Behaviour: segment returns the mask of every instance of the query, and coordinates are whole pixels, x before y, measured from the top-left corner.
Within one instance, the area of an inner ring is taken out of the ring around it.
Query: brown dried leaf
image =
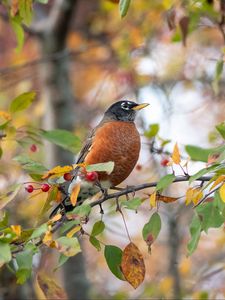
[[[145,266],[144,262],[143,257],[139,250],[135,244],[131,242],[127,245],[123,251],[121,265],[121,270],[126,280],[136,289],[143,281],[145,277]]]
[[[164,196],[159,194],[157,194],[156,201],[161,201],[165,203],[169,203],[177,201],[179,198],[173,197]]]
[[[44,272],[42,272],[37,275],[37,281],[38,285],[42,291],[47,300],[53,299],[57,300],[66,299],[64,300],[68,299],[67,295],[64,289],[61,288],[53,279],[48,277]]]

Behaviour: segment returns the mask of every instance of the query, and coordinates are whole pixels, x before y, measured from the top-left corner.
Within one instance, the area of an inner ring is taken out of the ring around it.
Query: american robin
[[[98,185],[85,179],[84,174],[81,167],[75,171],[75,175],[68,189],[68,195],[61,204],[60,204],[55,208],[50,217],[57,213],[60,207],[61,210],[68,211],[74,208],[71,204],[69,196],[73,187],[79,182],[80,186],[80,190],[77,202],[78,204],[100,191],[99,185],[109,188],[111,187],[115,187],[126,179],[132,171],[138,159],[140,150],[140,136],[137,130],[134,122],[137,111],[149,105],[148,103],[138,104],[131,101],[123,100],[125,101],[119,101],[111,105],[104,114],[103,118],[97,126],[92,131],[87,138],[79,155],[77,160],[77,164],[85,162],[84,163],[88,165],[113,161],[114,163],[114,168],[111,174],[108,175],[106,172],[98,172]]]

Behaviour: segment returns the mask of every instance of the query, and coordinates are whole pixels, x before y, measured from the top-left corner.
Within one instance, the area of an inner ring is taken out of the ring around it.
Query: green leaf
[[[52,206],[51,207],[51,202],[55,200],[57,196],[58,191],[58,187],[57,186],[53,186],[49,193],[48,192],[48,196],[43,206],[39,215],[39,217],[42,217]]]
[[[201,170],[194,174],[195,175],[190,176],[189,181],[191,183],[197,179],[208,173],[215,171],[219,168],[218,167],[220,168],[221,166],[217,164],[214,165],[210,167],[201,169]]]
[[[6,129],[8,125],[11,121],[12,120],[9,120],[5,122],[0,125],[0,130],[2,130]]]
[[[72,220],[69,222],[67,222],[60,227],[60,235],[61,235],[66,232],[68,231],[76,225],[80,224],[80,220]]]
[[[128,11],[130,4],[130,0],[120,0],[119,3],[119,8],[120,14],[122,18],[125,17]]]
[[[69,257],[62,254],[60,254],[58,263],[57,267],[53,270],[56,270],[60,267],[65,263],[66,263],[66,262],[69,258]]]
[[[22,25],[22,18],[20,16],[16,16],[12,18],[10,18],[10,23],[15,34],[16,35],[17,43],[16,51],[19,52],[20,52],[23,46],[24,42],[24,31]]]
[[[76,154],[79,150],[81,146],[81,144],[79,138],[73,134],[73,133],[66,130],[58,129],[54,130],[47,131],[43,130],[42,131],[40,134],[41,137],[65,149],[71,152]]]
[[[95,238],[95,236],[90,236],[89,240],[92,245],[98,250],[96,251],[100,251],[101,249],[101,245],[98,239]]]
[[[48,227],[46,223],[43,224],[39,227],[34,230],[30,238],[31,239],[33,239],[39,237],[43,234],[48,230]]]
[[[71,211],[67,213],[67,216],[73,215],[78,216],[81,218],[82,218],[89,215],[91,211],[91,206],[88,204],[83,204],[81,205],[76,207]]]
[[[220,153],[224,150],[224,146],[222,146],[214,148],[207,148],[205,149],[197,146],[187,145],[185,148],[190,157],[193,161],[199,161],[208,162],[208,159],[209,155],[215,154],[219,154]]]
[[[22,185],[20,184],[15,184],[11,186],[5,194],[0,195],[0,209],[1,209],[7,205],[7,204],[15,198],[19,191]]]
[[[156,136],[159,130],[159,124],[155,123],[154,124],[150,124],[149,129],[147,132],[146,130],[144,134],[145,136],[146,137],[150,139]]]
[[[216,128],[223,138],[224,140],[225,138],[225,122],[221,123],[216,126]]]
[[[57,247],[58,251],[64,255],[70,257],[70,256],[74,256],[78,253],[81,252],[80,245],[77,238],[75,237],[68,238],[70,237],[68,237],[64,236],[57,239],[56,238]]]
[[[47,4],[48,2],[48,0],[37,0],[35,1],[43,4]]]
[[[3,215],[0,221],[0,230],[1,230],[8,226],[9,217],[9,213],[6,211],[4,211]]]
[[[91,234],[91,236],[96,236],[100,234],[104,231],[105,227],[105,225],[103,221],[98,221],[94,224]]]
[[[111,245],[106,245],[105,247],[104,254],[107,264],[110,270],[118,279],[123,280],[124,280],[124,277],[120,269],[120,267],[122,259],[122,253],[123,253],[121,249],[115,246]]]
[[[42,174],[49,170],[46,168],[40,163],[29,158],[28,156],[24,155],[20,155],[13,158],[16,162],[20,163],[23,169],[30,173],[33,173],[37,175],[38,174]]]
[[[156,211],[150,218],[149,222],[145,224],[142,231],[142,235],[144,240],[147,241],[149,240],[149,235],[151,238],[152,243],[157,237],[161,229],[161,220],[159,215]]]
[[[16,273],[17,281],[18,284],[23,284],[31,275],[32,271],[32,267],[33,253],[34,255],[33,251],[30,250],[32,249],[26,249],[26,250],[17,254],[16,259],[18,269]]]
[[[187,247],[188,251],[188,255],[190,255],[196,250],[201,234],[202,229],[201,228],[201,223],[199,217],[195,215],[193,218],[189,228],[191,236],[191,240],[188,243]]]
[[[0,241],[0,267],[11,260],[11,258],[12,258],[9,244],[5,243]]]
[[[115,163],[111,161],[109,161],[109,162],[93,164],[92,165],[88,165],[86,168],[87,171],[90,172],[94,171],[99,172],[106,172],[107,174],[111,174],[114,168]]]
[[[204,204],[197,207],[196,210],[198,214],[201,223],[201,227],[207,234],[208,229],[211,228],[218,228],[225,222],[225,218],[221,213],[218,207],[217,207],[211,202],[207,202],[209,203],[204,203]]]
[[[121,206],[125,206],[124,207],[131,210],[135,210],[136,211],[142,203],[142,199],[138,198],[133,198],[133,199],[126,201],[121,202]]]
[[[27,92],[20,95],[13,100],[10,106],[10,112],[13,113],[27,109],[31,104],[34,101],[36,94],[33,90],[32,92]]]
[[[32,8],[32,1],[30,0],[20,0],[19,3],[19,13],[23,20],[23,23],[27,25],[31,25],[30,24],[32,20],[33,15]]]
[[[157,191],[165,189],[173,182],[176,177],[174,174],[168,174],[166,175],[160,179],[161,180],[157,183],[156,190]]]

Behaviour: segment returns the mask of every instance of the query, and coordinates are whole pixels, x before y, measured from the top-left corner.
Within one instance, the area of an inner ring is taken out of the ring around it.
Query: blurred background
[[[5,15],[4,7],[0,5],[0,99],[1,109],[7,108],[9,101],[21,93],[33,90],[37,91],[37,97],[28,114],[18,114],[15,122],[18,127],[31,126],[47,129],[61,128],[72,131],[83,141],[91,128],[97,124],[106,108],[117,100],[126,99],[139,102],[149,102],[150,106],[138,115],[137,125],[142,136],[142,150],[137,167],[122,186],[138,184],[157,180],[171,170],[163,165],[162,161],[167,158],[166,154],[151,153],[151,141],[143,135],[151,124],[157,123],[160,127],[159,135],[162,140],[171,140],[167,150],[171,151],[176,141],[182,151],[185,144],[193,144],[204,147],[212,147],[221,142],[213,127],[224,120],[225,105],[224,72],[217,71],[218,61],[223,61],[225,41],[225,4],[223,0],[179,1],[161,0],[155,1],[137,0],[131,2],[127,16],[122,19],[118,13],[118,0],[51,0],[46,4],[34,2],[34,13],[32,25],[25,28],[25,44],[20,52],[15,50],[17,45],[15,35]],[[83,252],[70,259],[61,269],[54,271],[57,259],[54,250],[44,249],[41,256],[37,256],[34,262],[34,269],[44,270],[62,286],[70,299],[180,299],[182,294],[184,299],[225,299],[224,272],[225,244],[224,228],[209,231],[208,235],[203,234],[197,250],[191,257],[187,257],[187,243],[190,237],[188,228],[193,214],[192,208],[185,206],[182,200],[169,204],[160,204],[159,211],[163,221],[162,230],[159,237],[152,247],[150,255],[140,232],[152,213],[147,202],[137,212],[125,212],[129,232],[133,240],[144,255],[146,267],[146,277],[144,282],[136,291],[126,282],[119,281],[108,269],[102,252],[98,252],[85,237],[81,239]],[[49,143],[37,144],[37,151],[32,151],[31,142],[24,137],[21,129],[21,136],[17,134],[16,139],[21,140],[21,144],[15,143],[13,134],[4,143],[4,155],[0,162],[0,186],[3,190],[9,183],[29,181],[26,176],[12,159],[17,154],[25,151],[33,159],[43,161],[48,168],[58,165],[69,164],[75,160],[72,154]],[[44,299],[35,282],[35,277],[23,286],[17,286],[14,277],[5,267],[0,274],[0,299]],[[34,226],[44,200],[43,196],[27,198],[26,192],[19,194],[16,200],[7,207],[11,212],[12,223],[20,222],[25,226]],[[116,215],[113,200],[103,206],[105,212],[103,219],[107,226],[101,239],[107,244],[117,245],[122,248],[129,242],[121,216]],[[182,197],[188,184],[174,184],[168,191],[169,196]],[[87,231],[91,229],[94,222],[101,219],[98,206],[91,212],[90,221],[86,226]],[[197,170],[203,165],[191,163],[191,173]],[[146,190],[136,195],[144,196],[152,190]]]

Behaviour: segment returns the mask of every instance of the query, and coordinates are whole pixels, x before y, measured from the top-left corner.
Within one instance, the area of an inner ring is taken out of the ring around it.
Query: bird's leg
[[[100,190],[102,192],[103,198],[108,195],[108,189],[103,187],[98,179],[95,184]]]
[[[99,205],[100,209],[100,214],[103,215],[104,213],[104,211],[102,207],[102,206],[101,202]]]

